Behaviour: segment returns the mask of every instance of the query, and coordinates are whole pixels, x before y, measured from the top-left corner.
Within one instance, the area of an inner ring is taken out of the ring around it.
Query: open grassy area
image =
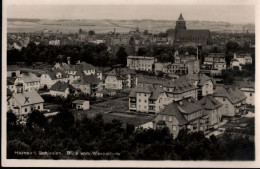
[[[128,124],[132,124],[136,126],[140,125],[153,120],[154,116],[145,114],[141,114],[133,113],[128,112],[128,99],[125,97],[122,98],[116,99],[115,100],[111,100],[93,105],[91,105],[89,110],[87,110],[75,111],[74,116],[75,114],[75,118],[81,120],[85,118],[86,116],[90,118],[94,118],[97,114],[102,114],[105,121],[106,122],[110,122],[114,119],[116,119],[120,120],[123,124],[124,127],[128,122]]]

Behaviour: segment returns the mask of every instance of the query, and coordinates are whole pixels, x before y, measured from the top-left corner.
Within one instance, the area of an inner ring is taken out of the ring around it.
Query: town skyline
[[[255,24],[255,12],[254,5],[233,5],[232,9],[229,5],[144,5],[146,4],[138,5],[118,5],[120,4],[112,5],[55,5],[36,5],[34,4],[30,5],[7,5],[7,18],[32,19],[36,19],[57,20],[61,19],[72,20],[143,20],[147,19],[154,20],[175,20],[181,12],[184,16],[185,20],[190,21],[199,21],[222,22],[226,22],[234,24]],[[203,15],[207,12],[207,16]],[[67,12],[69,10],[72,12]]]

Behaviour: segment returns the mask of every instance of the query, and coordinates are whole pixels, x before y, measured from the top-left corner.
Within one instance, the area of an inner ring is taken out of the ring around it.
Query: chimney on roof
[[[70,57],[67,57],[67,60],[69,66],[70,64]]]

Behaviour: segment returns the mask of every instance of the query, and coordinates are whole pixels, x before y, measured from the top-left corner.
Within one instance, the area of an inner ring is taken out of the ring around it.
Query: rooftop
[[[14,101],[15,99],[17,103],[21,106],[31,105],[32,104],[43,103],[44,101],[40,95],[34,90],[30,91],[32,92],[27,92],[15,94],[13,94]]]

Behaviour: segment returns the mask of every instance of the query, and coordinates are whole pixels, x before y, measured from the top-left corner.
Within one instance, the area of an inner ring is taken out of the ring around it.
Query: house
[[[20,76],[20,70],[18,66],[16,65],[7,65],[7,77],[13,77],[13,78],[18,76],[19,74]]]
[[[77,110],[88,110],[89,108],[89,101],[83,100],[76,100],[72,102],[72,107],[73,107]]]
[[[192,81],[195,86],[198,87],[198,97],[201,98],[202,96],[211,95],[213,94],[214,90],[215,81],[211,78],[208,76],[204,74],[194,74],[192,75],[187,75],[186,77],[191,81]]]
[[[223,53],[211,53],[207,56],[205,56],[204,62],[202,66],[204,68],[211,70],[210,73],[210,74],[214,76],[217,75],[217,76],[221,75],[221,71],[226,69],[227,68],[225,58],[225,54]]]
[[[50,91],[50,95],[55,96],[60,96],[66,98],[67,98],[69,94],[74,94],[75,92],[75,88],[71,85],[68,83],[59,81],[57,82],[53,85],[51,86]]]
[[[95,95],[97,91],[101,90],[102,88],[102,82],[97,76],[93,75],[82,75],[80,78],[71,83],[71,84],[74,88],[79,89],[84,93],[86,94]]]
[[[116,95],[117,93],[115,90],[103,88],[102,90],[96,92],[96,97],[100,97],[100,98],[112,96]]]
[[[60,45],[60,40],[58,39],[51,39],[53,40],[49,40],[49,45],[58,46]]]
[[[234,69],[242,70],[242,65],[252,64],[252,59],[251,55],[247,53],[243,54],[238,54],[238,56],[235,52],[234,54],[234,58],[230,61],[231,68]]]
[[[151,113],[155,113],[155,114],[163,110],[164,106],[165,105],[169,103],[169,101],[165,92],[162,87],[161,87],[157,85],[147,84],[145,85],[140,85],[131,90],[129,96],[129,110],[132,111],[142,112]]]
[[[128,88],[133,88],[135,87],[137,82],[136,81],[136,75],[135,71],[128,68],[115,68],[107,73],[106,72],[105,83],[105,88],[108,89],[120,90]]]
[[[204,112],[203,106],[202,108],[194,99],[190,98],[186,98],[186,99],[181,100],[168,104],[163,111],[159,112],[156,116],[154,120],[154,128],[155,128],[159,129],[164,127],[168,127],[173,136],[176,137],[181,129],[186,129],[190,132],[199,131],[206,131],[205,129],[207,125],[208,121],[208,117]]]
[[[17,89],[15,84],[14,83],[15,79],[13,78],[7,78],[7,88],[13,93],[17,93]]]
[[[51,69],[53,70],[48,70],[44,73],[41,75],[40,80],[40,86],[42,89],[45,85],[48,89],[49,88],[54,84],[59,81],[66,82],[68,82],[68,76],[64,71],[56,69]]]
[[[90,64],[85,62],[81,62],[80,64],[82,67],[83,72],[87,75],[96,75],[101,81],[102,79],[102,72],[94,66]]]
[[[26,91],[30,91],[34,90],[38,91],[38,90],[40,87],[40,78],[38,77],[34,74],[30,72],[26,73],[23,73],[17,76],[16,81],[15,79],[14,83],[17,87],[21,88],[22,91],[21,92]],[[20,90],[18,91],[20,92]]]
[[[184,98],[192,97],[197,100],[198,96],[198,87],[196,87],[192,81],[184,76],[180,78],[174,79],[163,78],[152,76],[139,75],[137,79],[138,85],[141,84],[149,84],[158,85],[162,87],[167,94],[168,98],[172,101],[176,101],[181,100]]]
[[[254,82],[242,82],[238,84],[238,87],[240,90],[241,91],[245,94],[246,98],[246,99],[245,103],[251,105],[255,105],[255,87]]]
[[[128,56],[127,59],[127,67],[134,70],[150,71],[154,71],[154,68],[153,68],[156,61],[157,60],[153,57],[139,56]]]
[[[252,59],[251,54],[247,53],[243,53],[239,54],[234,53],[234,59],[237,59],[238,60],[240,65],[252,64]]]
[[[9,98],[8,103],[8,107],[17,115],[26,115],[35,109],[40,111],[43,110],[43,105],[44,101],[40,95],[34,90],[32,90],[28,92],[19,93],[15,93]]]
[[[205,114],[207,114],[209,118],[209,127],[213,126],[214,125],[219,124],[221,122],[222,114],[221,110],[222,104],[211,96],[205,96],[200,100],[199,99],[198,104],[202,107],[204,108]]]
[[[246,97],[244,93],[237,88],[236,87],[232,87],[224,86],[226,87],[217,86],[215,91],[213,95],[213,97],[223,105],[221,109],[222,113],[223,116],[232,117],[236,115],[240,115],[245,113],[245,105]]]

